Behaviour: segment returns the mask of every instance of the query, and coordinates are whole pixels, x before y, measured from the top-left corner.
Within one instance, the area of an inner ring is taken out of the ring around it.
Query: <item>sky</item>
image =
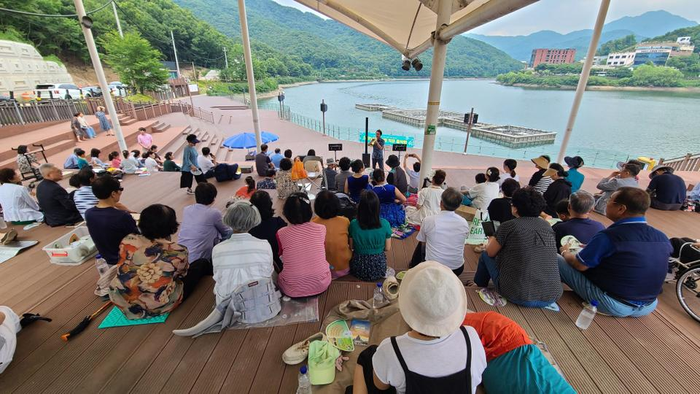
[[[593,27],[601,0],[540,0],[540,1],[516,12],[471,31],[474,33],[490,35],[525,35],[542,30],[551,30],[563,33],[584,29],[589,29]],[[664,10],[691,20],[700,22],[700,9],[699,0],[612,0],[606,21],[612,21],[625,16],[636,16],[649,11]],[[309,12],[309,9],[293,0],[273,0],[283,5],[290,6]]]

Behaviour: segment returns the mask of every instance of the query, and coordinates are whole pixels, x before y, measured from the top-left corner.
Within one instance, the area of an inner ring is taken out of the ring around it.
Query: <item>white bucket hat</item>
[[[441,337],[451,334],[461,326],[467,311],[467,296],[462,282],[449,268],[435,261],[426,261],[407,271],[399,289],[399,304],[401,315],[409,326],[414,330],[422,334],[430,336]]]

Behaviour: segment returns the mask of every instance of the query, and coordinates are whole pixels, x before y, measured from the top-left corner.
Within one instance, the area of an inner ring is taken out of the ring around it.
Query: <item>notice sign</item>
[[[404,144],[410,148],[414,147],[414,137],[410,136],[411,137],[393,135],[387,134],[383,134],[382,137],[385,141],[385,145],[392,146],[395,144]],[[364,143],[370,141],[365,139],[365,132],[363,131],[359,133],[359,142]],[[375,137],[373,133],[369,135],[370,140]]]
[[[435,135],[436,133],[436,126],[434,125],[428,125],[426,129],[425,135]]]

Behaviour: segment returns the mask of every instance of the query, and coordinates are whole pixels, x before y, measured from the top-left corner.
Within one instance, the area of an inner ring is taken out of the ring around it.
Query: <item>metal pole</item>
[[[225,62],[226,69],[227,68],[229,68],[229,65],[227,55],[227,48],[225,47],[223,47]]]
[[[120,37],[122,38],[124,37],[120,22],[120,20],[117,11],[116,4],[113,0],[112,4],[113,10],[115,16],[116,24]]]
[[[596,51],[610,3],[610,0],[601,0],[601,3],[595,24],[594,30],[591,39],[582,71],[580,76],[566,129],[559,153],[557,161],[561,163],[563,161],[570,138],[581,102],[589,77]]]
[[[467,152],[468,144],[473,122],[474,109],[472,106],[468,120],[468,124],[467,128],[466,139],[464,149],[464,153],[466,154]]]
[[[447,43],[436,38],[434,45],[433,56],[426,119],[423,145],[422,150],[422,159],[420,179],[424,179],[430,176],[432,169],[433,154],[439,113],[441,92],[446,58]],[[444,24],[449,26],[452,8],[452,0],[439,0],[435,37],[439,37],[439,33]]]
[[[323,131],[324,137],[326,134],[326,126],[325,117],[325,113],[326,112],[322,111],[322,120],[323,124],[322,129],[323,127]],[[322,98],[322,104],[326,103],[325,102]]]
[[[181,76],[180,68],[178,60],[175,42],[174,38],[174,34],[172,30],[171,31],[171,36],[174,54],[178,78],[182,77]]]
[[[192,62],[193,73],[193,77],[194,81],[197,81],[198,80],[196,70],[195,64],[196,63]]]
[[[262,144],[259,121],[254,74],[250,44],[245,4],[245,0],[238,0],[239,15],[240,21],[245,61],[250,97],[250,102],[253,118],[253,123],[256,139],[257,150],[260,152],[260,147]]]
[[[107,109],[109,113],[115,132],[115,134],[120,150],[127,150],[128,148],[124,138],[116,109],[112,97],[109,93],[109,88],[96,46],[91,29],[81,24],[81,26],[94,69],[102,92],[106,92],[103,95]],[[82,0],[74,0],[77,15],[81,22],[86,15]]]

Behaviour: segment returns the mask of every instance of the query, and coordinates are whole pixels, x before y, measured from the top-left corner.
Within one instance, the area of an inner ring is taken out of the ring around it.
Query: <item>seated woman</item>
[[[121,168],[121,162],[122,162],[120,153],[116,151],[112,151],[108,156],[109,163],[112,168],[119,169]]]
[[[261,220],[259,211],[249,201],[236,201],[226,209],[223,219],[224,224],[230,227],[233,232],[230,238],[216,245],[213,249],[212,255],[213,267],[213,275],[215,282],[214,290],[217,305],[229,297],[236,288],[257,279],[266,278],[271,278],[274,272],[272,249],[267,241],[254,237],[248,233],[251,229],[260,224]]]
[[[391,242],[392,230],[388,221],[380,217],[380,205],[378,196],[371,190],[362,191],[358,209],[357,218],[350,223],[349,232],[351,239],[351,249],[353,249],[353,255],[350,265],[350,273],[362,281],[376,281],[386,276],[387,262],[385,251],[391,250]]]
[[[572,184],[567,180],[568,172],[564,170],[563,166],[557,163],[551,163],[548,170],[544,173],[543,177],[550,177],[552,182],[543,194],[543,196],[547,205],[544,211],[547,215],[557,218],[556,205],[559,201],[568,199],[572,192]]]
[[[335,193],[325,190],[318,193],[314,205],[314,209],[317,216],[312,221],[315,223],[323,225],[326,229],[325,243],[326,259],[330,265],[332,280],[347,275],[349,272],[349,265],[352,254],[349,244],[349,228],[350,222],[346,217],[338,216],[341,208],[340,201]]]
[[[514,178],[509,178],[504,181],[501,186],[503,197],[492,200],[488,207],[488,212],[490,220],[502,223],[515,218],[513,217],[511,206],[512,196],[514,192],[520,188],[520,184]]]
[[[124,150],[122,153],[123,159],[121,163],[122,165],[122,169],[125,174],[135,174],[139,167],[139,163],[133,158],[128,150]]]
[[[37,179],[42,179],[38,168],[39,167],[39,163],[34,154],[28,153],[28,149],[26,145],[19,145],[17,148],[17,156],[16,161],[19,172],[26,177],[33,177]]]
[[[295,298],[319,295],[327,289],[331,282],[331,275],[325,252],[325,244],[326,228],[322,225],[310,221],[313,215],[309,197],[304,193],[297,192],[289,196],[285,202],[283,212],[290,225],[279,230],[277,234],[280,256],[283,263],[283,268],[278,278],[278,286],[285,295]]]
[[[181,171],[180,167],[173,161],[173,153],[168,151],[165,155],[165,160],[163,164],[163,171],[168,172],[177,172]]]
[[[295,157],[291,171],[291,178],[293,181],[297,181],[305,179],[309,176],[305,169],[302,161],[300,157]]]
[[[110,283],[109,296],[112,302],[121,309],[125,316],[130,319],[140,319],[159,315],[172,311],[192,292],[197,283],[208,269],[203,263],[189,264],[187,249],[171,240],[172,235],[177,234],[178,226],[176,214],[172,208],[161,204],[153,204],[143,210],[140,215],[139,228],[141,234],[129,234],[121,241],[116,276]]]
[[[384,171],[380,169],[374,169],[373,174],[372,189],[378,197],[380,201],[380,216],[388,221],[392,227],[398,227],[405,224],[406,217],[403,205],[407,198],[393,185],[386,184]]]
[[[280,171],[277,172],[276,177],[276,187],[278,198],[283,200],[298,190],[296,183],[292,179],[291,173],[292,167],[292,163],[290,159],[285,158],[280,161]]]
[[[467,311],[467,297],[463,283],[452,272],[449,268],[435,261],[427,261],[407,271],[399,290],[399,304],[401,316],[410,328],[409,332],[401,336],[386,338],[377,346],[370,346],[359,355],[354,374],[353,393],[474,393],[481,382],[483,373],[487,366],[486,355],[480,339],[474,328],[462,325]]]
[[[14,169],[4,168],[0,170],[0,206],[2,206],[3,217],[6,222],[19,223],[39,221],[43,221],[43,215],[37,202],[31,196],[26,188],[21,185],[21,180],[19,174]]]
[[[235,197],[241,199],[250,199],[250,198],[256,190],[256,185],[255,180],[250,176],[246,176],[245,181],[246,185],[238,189],[235,194]]]
[[[517,182],[521,182],[519,176],[515,170],[517,167],[517,161],[513,159],[506,159],[503,163],[503,171],[499,177],[498,184],[501,185],[508,179],[512,179]]]
[[[258,190],[251,196],[250,200],[251,204],[257,208],[261,218],[261,223],[251,229],[248,233],[259,239],[265,240],[271,245],[275,266],[275,270],[279,273],[282,269],[282,263],[279,254],[279,247],[276,235],[279,229],[288,225],[281,217],[275,215],[272,199],[268,193],[264,191]]]
[[[537,345],[533,344],[526,331],[515,322],[497,312],[483,312],[479,313],[467,313],[462,325],[472,327],[477,333],[484,348],[488,365],[482,374],[482,382],[486,393],[500,393],[527,394],[531,393],[548,394],[575,394],[575,391],[550,363],[543,354]]]
[[[407,207],[406,210],[407,221],[412,224],[419,226],[426,217],[438,214],[441,210],[440,205],[442,194],[444,190],[442,187],[446,177],[446,172],[442,170],[436,170],[431,182],[431,186],[421,189],[418,193],[418,199],[416,207]]]
[[[353,174],[347,178],[344,188],[344,192],[357,204],[360,200],[360,193],[364,190],[369,188],[369,179],[368,175],[363,175],[365,168],[363,162],[360,160],[356,160],[351,163],[351,167]]]
[[[104,169],[110,166],[99,159],[99,155],[101,154],[101,150],[96,148],[92,148],[90,154],[90,163],[93,167],[98,168]]]
[[[472,206],[483,211],[487,209],[491,202],[498,197],[500,187],[498,183],[500,173],[498,169],[494,167],[487,168],[485,175],[485,182],[479,183],[470,189],[467,194],[467,198],[463,199],[463,204],[466,205]]]
[[[480,256],[474,281],[480,288],[480,297],[491,300],[497,298],[487,287],[490,280],[494,283],[495,290],[508,300],[518,305],[539,308],[547,306],[557,301],[563,295],[557,259],[558,248],[556,244],[555,234],[548,222],[539,218],[546,204],[542,194],[530,187],[516,190],[512,198],[512,212],[515,218],[500,225],[494,237],[489,237],[485,250]]]

